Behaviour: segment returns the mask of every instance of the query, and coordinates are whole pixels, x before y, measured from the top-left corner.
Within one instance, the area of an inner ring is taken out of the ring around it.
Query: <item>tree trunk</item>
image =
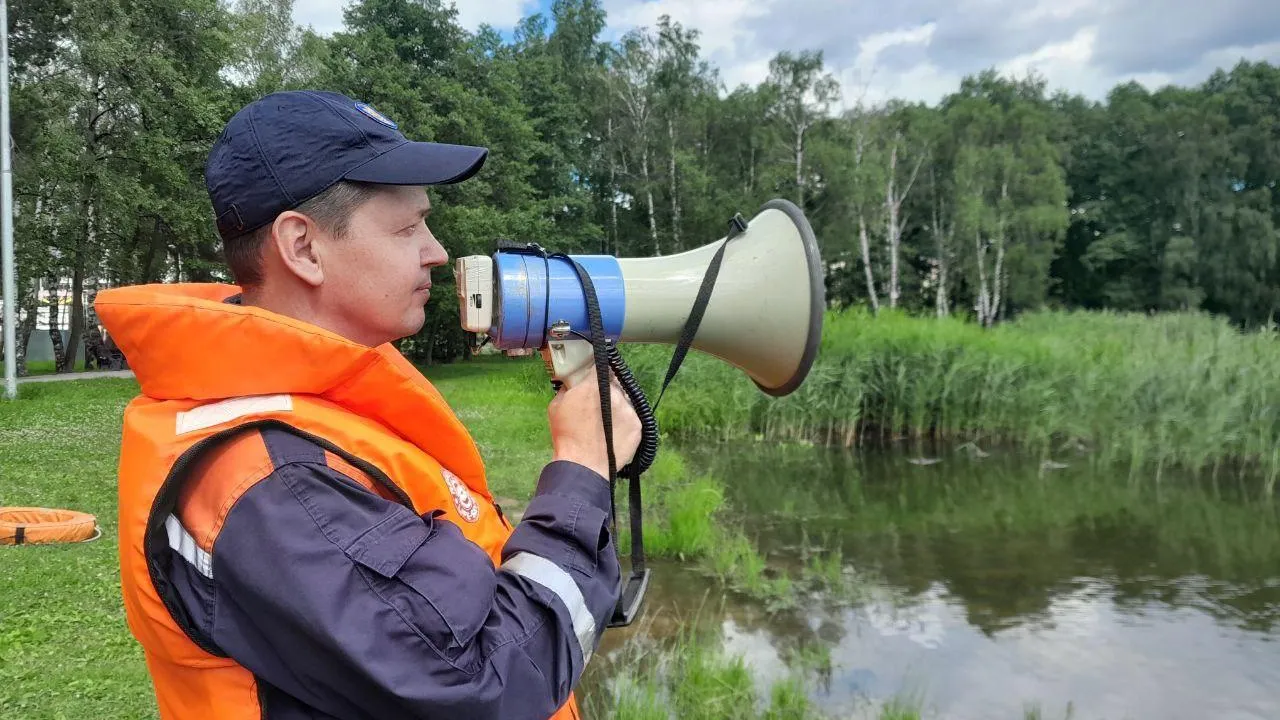
[[[614,255],[617,251],[618,241],[618,217],[616,196],[617,190],[616,176],[617,172],[617,164],[614,141],[612,117],[608,117],[607,122],[607,128],[609,165],[610,179],[608,192],[611,217],[611,236],[606,239],[606,243],[611,242]],[[602,254],[611,254],[607,245],[603,250]]]
[[[78,236],[73,256],[72,292],[69,325],[69,335],[66,347],[65,372],[74,371],[84,333],[85,318],[84,313],[84,281],[87,250],[93,246],[95,229],[94,224],[95,207],[92,201],[92,187],[86,181],[82,206],[82,216],[84,220],[83,232]],[[89,361],[86,356],[86,368]]]
[[[22,295],[22,303],[20,307],[21,319],[17,328],[15,357],[18,375],[23,376],[27,375],[26,356],[30,338],[35,328],[38,310],[37,281],[33,279],[29,284],[30,290]]]
[[[947,282],[947,265],[944,258],[940,255],[938,269],[938,283],[936,289],[935,303],[937,315],[940,318],[946,317],[949,313],[948,293]]]
[[[86,252],[93,247],[94,219],[94,185],[92,173],[86,172],[81,183],[80,214],[83,225],[76,237],[72,257],[72,282],[68,340],[58,372],[74,372],[84,329],[83,296]],[[91,88],[95,88],[91,114],[86,119],[85,147],[82,155],[85,169],[92,167],[97,154],[98,122],[106,111],[100,111],[99,99],[101,90],[99,77],[95,74]]]
[[[69,334],[64,357],[65,366],[64,371],[69,372],[74,371],[78,357],[84,331],[84,315],[83,292],[84,270],[78,265],[73,271],[72,286],[72,299],[69,322]]]
[[[982,241],[980,232],[975,232],[975,254],[979,278],[979,290],[976,307],[980,324],[985,327],[990,325],[989,310],[990,305],[985,263],[986,248]]]
[[[949,314],[948,292],[947,285],[948,277],[947,246],[949,244],[941,226],[938,203],[935,188],[935,200],[932,206],[932,229],[937,247],[937,270],[938,274],[935,301],[937,316],[941,318]]]
[[[432,366],[435,364],[434,359],[434,348],[436,344],[438,332],[438,323],[433,321],[427,334],[425,345],[425,355],[422,361],[428,366]]]
[[[869,239],[867,234],[865,221],[861,213],[859,215],[859,233],[863,263],[864,265],[867,289],[873,312],[873,314],[878,314],[879,305],[870,258],[869,247]]]
[[[661,249],[656,227],[656,222],[654,202],[651,184],[650,183],[650,174],[648,160],[648,149],[647,145],[642,150],[642,175],[646,193],[649,227],[655,255],[661,255]]]
[[[49,297],[49,332],[54,354],[55,372],[62,372],[65,364],[65,353],[59,319],[59,304],[60,300],[59,279],[55,274],[51,273],[47,278]]]
[[[670,145],[670,159],[669,168],[672,209],[672,228],[673,250],[678,252],[681,248],[680,235],[680,207],[677,190],[676,142],[673,119],[668,117],[668,130]]]
[[[1002,303],[1004,299],[1002,290],[1006,283],[1003,261],[1005,252],[1005,245],[1002,231],[997,243],[996,256],[994,271],[995,282],[993,292],[994,296],[990,310],[992,322],[1001,314]]]
[[[99,286],[98,278],[94,277],[91,282],[89,293],[89,301],[86,308],[87,324],[85,335],[85,368],[90,369],[91,362],[95,369],[102,370],[109,369],[110,359],[100,327],[99,319],[96,313],[95,301]]]
[[[889,174],[886,195],[886,201],[888,232],[887,242],[890,255],[889,308],[897,308],[899,293],[899,247],[900,243],[898,215],[899,209],[899,200],[896,196],[895,191],[897,152],[897,144],[896,139],[891,149]]]
[[[803,167],[803,127],[797,126],[796,130],[795,147],[795,171],[797,190],[797,206],[803,210],[804,206]]]
[[[148,230],[142,230],[143,226],[140,222],[134,236],[145,236],[140,238],[145,244],[145,248],[139,268],[136,282],[151,283],[162,281],[163,258],[167,255],[165,237],[161,226],[162,222],[159,217],[155,217]]]
[[[996,257],[994,271],[994,280],[993,297],[989,309],[990,321],[993,321],[1001,306],[1002,292],[1004,281],[1003,262],[1005,250],[1005,220],[1003,212],[1008,195],[1008,183],[1006,179],[1002,182],[1001,199],[1001,211],[997,234],[995,238],[996,246]]]

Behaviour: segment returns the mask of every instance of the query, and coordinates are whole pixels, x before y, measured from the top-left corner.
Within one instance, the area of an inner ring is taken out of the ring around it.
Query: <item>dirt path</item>
[[[93,379],[98,378],[130,378],[135,376],[132,370],[123,370],[121,371],[93,371],[42,375],[16,378],[19,384],[27,383]]]

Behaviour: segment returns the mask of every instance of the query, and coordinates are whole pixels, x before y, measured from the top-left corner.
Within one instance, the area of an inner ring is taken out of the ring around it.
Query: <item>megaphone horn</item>
[[[721,253],[720,266],[691,346],[743,370],[761,390],[773,396],[785,396],[801,386],[814,361],[821,337],[825,290],[819,251],[813,230],[799,207],[783,198],[766,202],[742,231],[690,251],[659,257],[621,258],[604,255],[541,256],[531,252],[500,251],[491,256],[462,256],[455,264],[462,325],[467,331],[487,333],[495,347],[505,351],[542,350],[554,380],[571,384],[592,367],[588,311],[575,262],[587,271],[595,291],[606,338],[616,343],[678,343],[716,254]],[[580,340],[561,338],[566,329]]]

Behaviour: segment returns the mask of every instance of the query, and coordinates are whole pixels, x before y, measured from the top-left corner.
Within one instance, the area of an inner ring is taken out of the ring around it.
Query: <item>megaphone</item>
[[[710,293],[690,347],[739,368],[770,396],[785,396],[801,386],[812,365],[820,342],[825,301],[825,288],[819,250],[812,228],[799,208],[785,199],[767,201],[749,222],[742,221],[724,238],[696,249],[668,256],[625,258],[602,255],[553,256],[510,249],[487,256],[464,256],[454,262],[462,327],[469,332],[486,333],[494,347],[512,354],[540,350],[554,382],[572,385],[593,367],[589,309],[579,268],[586,269],[597,300],[603,333],[611,343],[679,343],[701,291]],[[718,254],[720,259],[709,292],[703,288]]]
[[[810,225],[797,205],[779,198],[764,204],[750,222],[735,215],[728,234],[718,241],[690,251],[664,257],[618,258],[612,256],[549,254],[536,245],[507,247],[491,255],[458,258],[455,273],[462,326],[470,332],[486,333],[496,348],[515,355],[540,350],[554,385],[576,385],[594,368],[612,368],[642,420],[642,440],[636,458],[623,472],[630,482],[632,566],[609,626],[628,626],[637,614],[648,586],[649,572],[644,566],[639,477],[657,452],[657,424],[647,400],[615,348],[617,343],[661,343],[677,345],[661,389],[665,390],[690,347],[742,369],[765,394],[782,397],[800,387],[809,372],[820,344],[826,292],[817,242]],[[608,418],[606,401],[602,397],[602,416]]]

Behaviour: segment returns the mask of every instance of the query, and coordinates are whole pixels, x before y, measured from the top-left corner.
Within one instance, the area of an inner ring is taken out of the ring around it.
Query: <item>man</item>
[[[142,393],[126,410],[120,464],[120,555],[127,622],[144,649],[162,717],[166,720],[344,718],[578,718],[572,692],[616,603],[621,581],[610,526],[606,452],[595,378],[560,393],[548,407],[554,457],[544,469],[522,522],[512,528],[488,491],[480,456],[471,438],[430,383],[388,343],[420,329],[434,269],[449,258],[426,224],[431,205],[424,186],[464,181],[482,168],[486,149],[406,141],[390,118],[341,94],[308,91],[273,94],[245,107],[232,118],[210,153],[205,175],[226,257],[238,285],[180,284],[122,288],[99,293],[98,312],[137,374]],[[612,401],[618,465],[628,462],[639,444],[640,423],[615,382]]]

